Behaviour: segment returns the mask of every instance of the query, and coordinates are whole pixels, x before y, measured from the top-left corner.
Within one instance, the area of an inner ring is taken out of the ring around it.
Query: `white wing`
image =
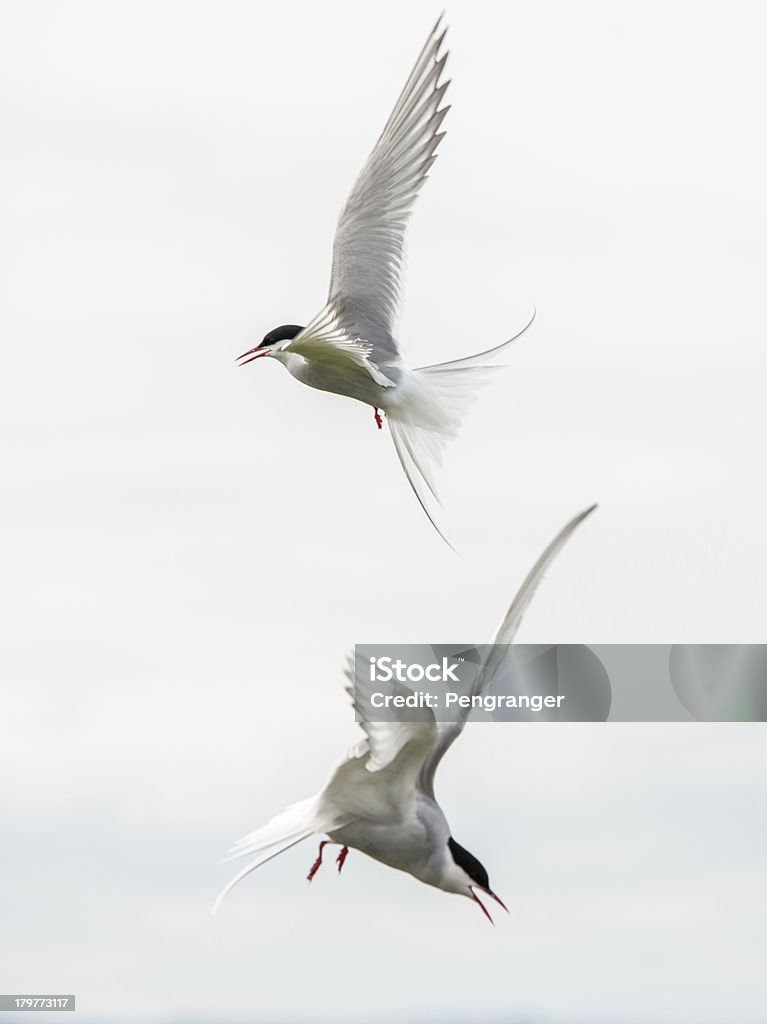
[[[421,751],[421,760],[427,754],[438,738],[439,731],[432,712],[427,708],[418,710],[423,721],[368,722],[363,720],[359,723],[366,736],[348,752],[347,758],[366,758],[365,765],[368,772],[377,772],[391,764],[408,744],[412,744]],[[369,707],[369,701],[359,700],[362,695],[360,691],[366,685],[364,672],[358,671],[356,684],[352,657],[350,655],[345,672],[349,685],[345,688],[356,711],[362,706]]]
[[[317,316],[290,341],[282,347],[282,351],[296,353],[311,363],[322,366],[325,373],[338,374],[348,379],[359,373],[369,377],[377,384],[386,389],[396,383],[384,374],[370,356],[373,349],[372,344],[356,336],[353,321],[338,302],[329,302]]]
[[[512,643],[526,611],[545,573],[553,560],[566,543],[578,526],[598,507],[594,504],[577,515],[562,529],[544,551],[528,574],[498,628],[492,641],[493,645],[507,645]],[[491,655],[484,665],[482,687],[486,688],[492,678],[499,659],[503,657],[503,651],[496,646],[496,650]]]
[[[580,523],[597,508],[593,505],[572,519],[557,535],[544,551],[527,576],[512,602],[507,613],[497,631],[492,642],[494,646],[475,680],[473,694],[480,694],[487,689],[499,664],[505,653],[500,645],[510,644],[515,636],[527,607],[550,564]],[[467,708],[466,715],[459,721],[439,726],[439,736],[425,760],[418,779],[418,784],[424,793],[434,798],[434,776],[439,763],[447,750],[464,729],[469,712]]]
[[[372,772],[379,771],[394,761],[408,743],[423,751],[423,763],[419,773],[419,787],[429,796],[434,797],[433,781],[436,768],[447,750],[464,728],[469,713],[458,722],[437,723],[429,709],[420,709],[424,720],[416,722],[360,722],[366,737],[349,752],[349,758],[367,757],[366,768]],[[497,645],[506,645],[512,642],[527,608],[548,567],[580,523],[597,508],[593,505],[572,519],[556,536],[544,551],[528,574],[512,602],[492,641],[493,649],[475,680],[473,693],[478,694],[487,689],[505,651]],[[347,690],[356,709],[354,666],[350,657],[345,672],[349,683]],[[357,690],[365,685],[365,673],[357,671]],[[370,706],[367,702],[362,701],[363,706]]]
[[[353,320],[353,333],[372,344],[377,363],[395,362],[399,355],[392,333],[400,289],[405,230],[412,206],[435,158],[435,152],[444,134],[438,131],[449,107],[439,107],[449,82],[440,85],[440,77],[448,54],[439,55],[446,29],[441,32],[441,17],[432,31],[376,144],[356,182],[339,218],[334,243],[329,303],[340,303]]]
[[[424,760],[419,776],[419,784],[422,790],[433,797],[433,779],[436,768],[443,755],[465,726],[468,713],[459,722],[437,723],[429,708],[419,709],[420,721],[371,722],[363,721],[359,723],[366,737],[353,747],[347,756],[351,758],[367,757],[365,766],[369,772],[379,771],[393,762],[408,744],[421,750]],[[474,683],[473,694],[479,694],[486,690],[504,654],[503,646],[512,642],[527,608],[548,567],[580,523],[597,508],[593,505],[572,519],[556,536],[544,551],[528,574],[512,602],[492,641],[493,647]],[[364,671],[357,670],[355,691],[355,677],[353,660],[350,655],[345,671],[349,684],[346,689],[356,710],[361,706],[370,707],[369,700],[357,700],[364,695],[359,691],[366,686],[372,691],[374,684],[366,684]]]

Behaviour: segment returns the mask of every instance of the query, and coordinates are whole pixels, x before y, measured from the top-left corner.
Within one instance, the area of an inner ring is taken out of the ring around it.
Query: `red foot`
[[[382,429],[383,422],[381,416],[377,407],[376,407],[374,411],[374,419],[376,423],[379,430]]]
[[[336,860],[337,864],[338,873],[340,874],[344,864],[349,852],[349,848],[346,846],[344,846],[338,855]]]
[[[325,845],[328,845],[329,841],[321,841],[319,847],[318,856],[311,867],[306,880],[310,883],[321,866],[323,849]]]

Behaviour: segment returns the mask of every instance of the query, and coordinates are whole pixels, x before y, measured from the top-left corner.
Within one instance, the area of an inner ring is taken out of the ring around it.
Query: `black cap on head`
[[[303,330],[303,327],[296,325],[282,325],[272,330],[265,335],[261,343],[258,348],[267,347],[277,342],[287,340],[291,340],[296,337],[299,332]]]
[[[464,870],[469,877],[479,886],[483,889],[489,891],[490,889],[488,873],[482,864],[468,851],[450,837],[448,840],[448,845],[452,856],[455,863]]]

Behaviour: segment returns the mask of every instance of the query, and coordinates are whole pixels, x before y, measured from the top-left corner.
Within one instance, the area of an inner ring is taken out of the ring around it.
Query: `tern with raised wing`
[[[432,712],[426,709],[424,721],[361,722],[365,736],[337,763],[323,789],[315,796],[294,805],[262,827],[240,840],[233,848],[229,860],[245,856],[252,858],[225,888],[214,905],[214,913],[226,893],[246,875],[289,848],[315,834],[325,836],[307,876],[310,882],[322,864],[323,848],[330,843],[341,845],[337,860],[339,873],[351,848],[362,852],[379,862],[409,874],[424,883],[472,899],[492,921],[479,893],[504,904],[491,889],[487,871],[479,861],[453,838],[448,821],[435,797],[434,780],[441,759],[463,730],[469,711],[450,723],[438,722]],[[511,643],[544,572],[579,524],[594,510],[593,506],[572,519],[550,543],[527,576],[496,633],[490,653],[473,682],[471,696],[487,693],[499,668],[502,646]],[[354,671],[346,669],[350,684],[354,683]],[[346,688],[356,706],[354,687]]]
[[[437,531],[444,537],[436,522],[432,503],[439,502],[433,470],[440,465],[446,441],[456,436],[467,408],[495,366],[486,363],[522,335],[533,319],[507,341],[485,351],[445,363],[414,369],[405,366],[394,331],[402,276],[405,233],[411,211],[445,133],[440,129],[449,107],[442,104],[449,81],[441,81],[448,53],[442,53],[445,33],[439,20],[433,29],[378,140],[362,170],[340,214],[334,239],[330,287],[326,304],[308,325],[285,324],[269,331],[258,346],[239,356],[240,366],[263,357],[279,360],[297,380],[314,388],[349,397],[373,407],[376,425],[381,428],[384,411],[396,452],[415,495]]]

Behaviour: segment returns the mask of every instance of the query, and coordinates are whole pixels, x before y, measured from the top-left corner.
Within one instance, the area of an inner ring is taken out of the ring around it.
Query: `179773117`
[[[71,994],[0,994],[0,1011],[12,1010],[19,1011],[75,1011],[75,996]]]

